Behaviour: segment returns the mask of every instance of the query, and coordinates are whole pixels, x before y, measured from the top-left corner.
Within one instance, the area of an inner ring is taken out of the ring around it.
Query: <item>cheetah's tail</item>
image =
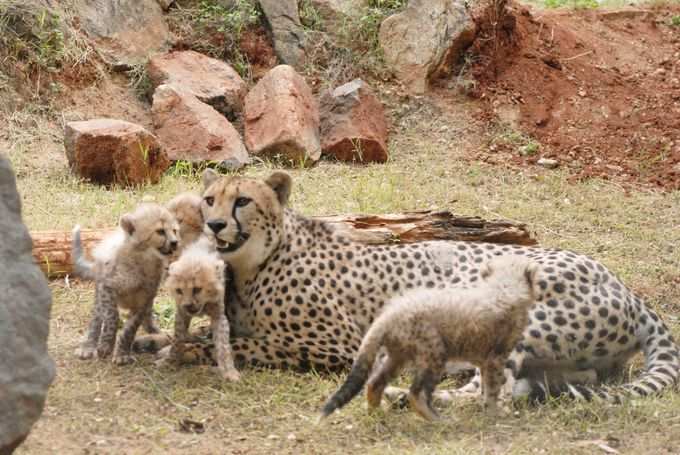
[[[95,280],[94,268],[93,264],[85,258],[82,245],[80,225],[76,225],[72,232],[72,259],[74,270],[74,274],[84,279],[91,280]]]
[[[568,393],[572,398],[590,400],[598,398],[611,402],[618,403],[625,398],[637,398],[657,394],[676,383],[680,375],[680,360],[678,347],[665,325],[654,311],[648,308],[643,308],[643,312],[639,318],[641,323],[638,329],[638,335],[645,357],[646,371],[636,380],[608,390],[589,388],[584,386],[568,385]]]

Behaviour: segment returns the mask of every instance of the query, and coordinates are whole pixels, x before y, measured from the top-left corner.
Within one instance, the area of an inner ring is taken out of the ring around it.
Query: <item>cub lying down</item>
[[[232,381],[238,381],[240,376],[234,365],[229,339],[230,335],[229,323],[225,315],[224,300],[225,289],[224,284],[224,272],[225,266],[208,238],[201,238],[183,250],[178,260],[170,264],[166,284],[176,303],[175,326],[175,337],[171,348],[170,359],[177,359],[181,353],[180,349],[188,339],[188,331],[192,317],[205,315],[211,317],[211,328],[213,340],[216,348],[218,368],[223,378]]]
[[[432,407],[432,393],[444,374],[446,361],[465,361],[480,367],[482,376],[484,406],[494,412],[499,393],[507,378],[514,377],[510,371],[504,377],[504,368],[528,323],[528,311],[534,301],[533,286],[536,268],[525,258],[507,256],[491,260],[482,273],[483,278],[478,287],[429,290],[418,289],[393,299],[367,331],[346,382],[328,400],[322,410],[321,419],[350,401],[362,388],[367,381],[367,399],[370,408],[379,406],[384,389],[407,363],[412,363],[415,368],[414,378],[409,393],[409,403],[425,419],[437,419],[438,415]],[[388,352],[369,378],[369,374],[382,347]]]

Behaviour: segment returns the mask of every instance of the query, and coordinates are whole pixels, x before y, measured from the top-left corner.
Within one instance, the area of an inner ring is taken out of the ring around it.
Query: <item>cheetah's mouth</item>
[[[227,242],[221,239],[216,238],[216,248],[218,252],[223,253],[230,253],[235,251],[238,249],[249,239],[250,235],[247,233],[239,232],[235,241],[233,242]]]

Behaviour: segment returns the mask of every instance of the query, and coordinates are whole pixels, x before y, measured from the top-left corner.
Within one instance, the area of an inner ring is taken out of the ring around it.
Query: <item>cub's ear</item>
[[[219,174],[212,169],[208,168],[203,172],[202,177],[202,182],[204,187],[204,191],[206,189],[213,183],[220,178],[220,174]]]
[[[273,189],[277,196],[279,203],[284,207],[287,203],[290,195],[292,184],[292,179],[287,173],[283,172],[275,172],[266,179],[265,183]]]
[[[176,262],[174,262],[170,264],[168,268],[168,275],[175,275],[178,266]]]
[[[480,272],[482,279],[487,279],[493,272],[493,266],[488,263],[490,262],[487,262],[480,267]]]
[[[119,223],[122,229],[130,236],[134,235],[135,229],[135,228],[132,215],[130,214],[125,214],[120,218],[120,222]]]
[[[532,287],[535,281],[536,276],[539,268],[538,264],[532,262],[527,265],[524,274],[527,281],[530,287]]]

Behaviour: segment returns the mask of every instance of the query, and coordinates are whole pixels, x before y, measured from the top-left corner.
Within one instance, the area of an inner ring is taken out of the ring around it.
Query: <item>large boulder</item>
[[[260,5],[273,36],[274,46],[275,52],[280,61],[285,64],[291,65],[297,68],[301,68],[304,57],[304,31],[299,17],[297,0],[259,0]]]
[[[232,119],[241,111],[244,97],[247,91],[247,85],[235,70],[225,62],[214,59],[194,51],[189,50],[156,55],[149,60],[148,68],[148,75],[154,87],[164,84],[172,84],[192,94],[200,100],[212,106],[218,111]]]
[[[158,182],[170,163],[157,138],[143,127],[129,122],[113,119],[95,119],[86,121],[76,121],[67,123],[65,130],[65,151],[72,172],[93,182],[106,185],[115,184],[124,186],[137,185],[148,182],[154,183]]]
[[[321,153],[319,134],[319,116],[317,103],[309,87],[301,76],[289,65],[279,65],[268,72],[251,90],[246,97],[244,111],[246,148],[254,155],[278,156],[295,163],[318,161]]]
[[[320,128],[322,147],[322,152],[343,161],[378,162],[384,162],[388,159],[387,142],[388,129],[384,114],[383,106],[366,83],[360,79],[356,79],[322,95],[320,106]]]
[[[193,162],[208,161],[218,161],[226,164],[231,168],[238,168],[249,162],[249,156],[237,131],[226,118],[210,106],[202,102],[190,93],[173,85],[164,84],[159,86],[156,90],[153,97],[152,115],[156,133],[170,160],[185,160]]]
[[[384,20],[380,27],[379,40],[387,63],[409,90],[415,93],[422,93],[426,91],[431,80],[446,74],[451,70],[454,63],[474,40],[476,29],[472,16],[461,0],[411,0],[403,12],[393,15]]]
[[[168,48],[173,38],[163,17],[163,11],[157,0],[75,0],[74,9],[84,30],[98,42],[98,48],[108,59],[112,63],[117,65],[128,66],[144,60],[151,54]]]
[[[47,351],[47,343],[51,304],[51,295],[44,275],[34,262],[32,254],[32,242],[27,229],[22,221],[20,197],[17,192],[15,178],[8,160],[0,154],[0,243],[0,340],[0,455],[10,454],[26,437],[32,426],[42,413],[47,391],[55,375],[55,366]]]

